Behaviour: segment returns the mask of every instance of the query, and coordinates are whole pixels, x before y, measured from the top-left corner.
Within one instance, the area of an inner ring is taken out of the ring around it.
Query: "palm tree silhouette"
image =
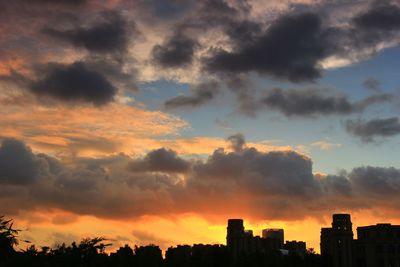
[[[14,246],[18,245],[18,241],[17,237],[20,230],[14,229],[13,228],[13,220],[11,219],[6,219],[5,216],[0,216],[0,259],[3,258],[7,258],[14,253],[15,253]]]

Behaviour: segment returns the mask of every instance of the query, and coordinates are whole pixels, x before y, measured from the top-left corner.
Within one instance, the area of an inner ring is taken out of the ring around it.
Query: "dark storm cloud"
[[[171,68],[182,67],[192,63],[195,51],[195,49],[198,44],[196,40],[187,36],[182,33],[177,33],[165,41],[162,45],[155,45],[153,48],[152,53],[155,63],[160,66],[166,68]]]
[[[220,72],[237,73],[254,71],[263,74],[267,74],[277,78],[286,78],[292,81],[302,81],[313,80],[320,76],[320,71],[317,66],[318,61],[326,56],[322,35],[321,21],[318,15],[310,13],[304,13],[305,14],[288,15],[278,18],[268,29],[262,36],[232,52],[223,51],[219,51],[209,58],[205,60],[205,67],[210,72]]]
[[[0,149],[0,183],[21,184],[27,184],[33,182],[38,174],[39,168],[39,164],[35,156],[32,152],[30,148],[23,143],[17,140],[13,139],[3,139]]]
[[[218,93],[218,89],[219,87],[218,83],[214,82],[208,82],[206,83],[202,83],[196,86],[192,90],[191,95],[186,96],[184,95],[178,96],[171,99],[167,100],[164,104],[166,108],[172,108],[191,107],[195,107],[204,104],[209,101],[213,99]]]
[[[49,28],[44,29],[44,32],[51,36],[67,41],[77,47],[86,49],[89,51],[99,53],[122,53],[126,50],[129,39],[128,35],[127,24],[123,17],[118,12],[104,12],[101,17],[95,24],[88,27],[80,27],[69,30],[60,30]],[[134,24],[129,26],[133,28]]]
[[[76,62],[70,65],[49,64],[43,68],[44,73],[44,77],[32,82],[29,87],[32,92],[33,93],[38,96],[48,96],[63,101],[72,102],[74,101],[91,103],[95,105],[102,105],[112,101],[117,91],[115,87],[111,84],[103,74],[91,70],[82,62]]]
[[[366,11],[356,16],[353,20],[356,26],[361,29],[370,30],[389,31],[396,30],[400,30],[400,8],[398,5],[390,4],[381,4],[377,3],[379,4],[374,4]]]
[[[134,161],[130,164],[129,169],[135,172],[144,172],[148,171],[153,172],[167,172],[171,173],[178,172],[185,172],[189,170],[190,163],[178,157],[177,152],[163,148],[160,149],[154,150],[148,153],[143,159]]]
[[[367,142],[373,142],[376,138],[389,137],[394,136],[400,134],[400,123],[399,118],[395,117],[383,119],[373,119],[368,121],[362,120],[347,120],[346,127],[347,131],[357,137],[361,138],[362,141]]]
[[[181,158],[173,151],[164,148],[150,152],[142,158],[133,160],[125,154],[96,159],[78,158],[66,164],[52,157],[42,154],[34,155],[27,146],[20,142],[12,139],[5,140],[0,150],[0,178],[2,185],[0,189],[0,200],[8,205],[0,205],[0,212],[13,213],[29,209],[56,208],[78,214],[84,214],[110,218],[136,217],[146,215],[165,215],[195,212],[203,215],[225,213],[266,219],[298,219],[307,216],[319,218],[322,214],[345,208],[348,210],[378,208],[400,209],[398,198],[400,191],[400,169],[367,166],[355,168],[351,171],[327,176],[313,174],[311,159],[294,151],[279,151],[261,152],[254,148],[246,146],[243,136],[237,135],[229,138],[235,149],[230,152],[218,149],[205,160],[188,161]]]
[[[390,101],[391,96],[387,94],[374,95],[357,102],[350,102],[347,97],[339,96],[330,96],[315,90],[285,90],[278,88],[271,90],[270,89],[261,100],[261,105],[265,105],[269,109],[280,111],[287,116],[300,116],[327,115],[331,115],[335,114],[340,115],[345,115],[362,111],[369,106],[378,103],[386,102]]]

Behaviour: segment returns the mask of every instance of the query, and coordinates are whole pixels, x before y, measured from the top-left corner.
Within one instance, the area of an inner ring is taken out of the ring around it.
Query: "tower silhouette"
[[[335,267],[352,267],[352,261],[353,237],[352,224],[350,214],[334,214],[332,222],[332,228],[321,228],[321,254],[326,261],[330,266]]]
[[[245,246],[244,242],[245,240],[245,232],[244,228],[243,221],[242,219],[229,219],[228,221],[227,234],[227,247],[229,252],[233,258],[236,258],[244,252]]]

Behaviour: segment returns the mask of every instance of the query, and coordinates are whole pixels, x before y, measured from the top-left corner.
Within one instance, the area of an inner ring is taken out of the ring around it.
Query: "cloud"
[[[192,94],[188,96],[182,95],[167,100],[164,104],[166,108],[170,108],[191,107],[195,107],[204,104],[209,101],[210,101],[218,94],[219,84],[215,82],[206,82],[197,85],[192,88]]]
[[[166,136],[175,136],[188,127],[188,123],[178,117],[159,111],[149,111],[136,107],[113,103],[97,108],[86,105],[73,106],[65,105],[56,105],[44,108],[34,103],[29,104],[25,102],[23,105],[15,106],[11,109],[7,108],[0,110],[0,138],[13,137],[28,143],[37,151],[47,152],[61,156],[71,155],[80,156],[102,156],[111,154],[117,151],[129,154],[145,152],[173,142],[167,142]],[[173,146],[178,152],[193,146],[183,140],[178,146]],[[193,147],[211,150],[210,146],[204,141],[199,144],[195,143]]]
[[[399,44],[400,22],[398,18],[400,14],[400,7],[395,4],[391,4],[390,1],[383,1],[381,4],[375,1],[366,9],[355,15],[349,22],[351,27],[347,29],[337,29],[336,32],[342,32],[337,36],[339,39],[338,54],[344,51],[343,55],[348,55],[351,57],[355,57],[355,62],[369,58],[384,48],[397,46]]]
[[[129,39],[128,35],[127,24],[123,17],[118,12],[103,12],[101,17],[94,24],[87,27],[79,27],[67,30],[59,30],[51,28],[45,28],[42,32],[54,37],[68,42],[77,47],[86,49],[89,51],[97,53],[123,53],[126,51]],[[134,29],[134,25],[130,25],[131,28]]]
[[[70,102],[84,102],[91,103],[95,105],[103,105],[112,102],[118,90],[107,80],[105,76],[100,73],[91,70],[82,62],[76,62],[69,65],[63,65],[55,63],[45,66],[43,78],[32,82],[29,87],[32,92],[33,93],[38,96],[48,96],[61,101]]]
[[[34,182],[34,181],[39,173],[40,164],[32,152],[30,148],[23,143],[15,139],[4,139],[1,144],[0,151],[0,183],[21,184],[28,184]]]
[[[172,241],[161,238],[159,235],[157,235],[151,232],[140,230],[134,229],[136,230],[132,230],[132,235],[136,241],[137,242],[142,245],[156,244],[159,246],[165,247],[168,244]]]
[[[182,1],[170,0],[154,0],[146,1],[146,0],[142,2],[153,12],[154,12],[154,16],[157,18],[167,19],[167,20],[176,18],[183,15],[188,12],[192,8],[193,8],[195,1],[191,0]]]
[[[349,64],[371,57],[381,50],[398,44],[396,27],[378,26],[379,30],[371,30],[367,14],[379,13],[396,25],[395,17],[386,11],[397,12],[398,6],[393,4],[370,5],[361,2],[358,8],[347,12],[341,21],[333,15],[328,17],[310,13],[331,8],[330,4],[320,3],[316,6],[307,2],[302,8],[289,2],[273,1],[267,4],[256,1],[226,1],[222,0],[198,1],[135,1],[134,6],[122,1],[104,1],[100,3],[88,1],[55,1],[37,0],[31,5],[26,1],[16,0],[3,3],[1,22],[9,27],[1,28],[2,38],[0,45],[5,53],[0,53],[0,74],[10,73],[11,68],[19,73],[31,78],[32,66],[45,65],[51,62],[62,65],[69,65],[75,62],[83,62],[88,70],[100,73],[118,90],[118,97],[131,89],[137,89],[139,83],[165,78],[188,82],[194,85],[211,78],[222,80],[227,76],[232,77],[242,76],[252,81],[254,72],[278,79],[297,82],[314,81],[322,74],[322,70],[328,63],[345,61]],[[208,90],[193,90],[192,94],[172,98],[171,106],[201,106],[216,96]],[[232,89],[232,84],[225,83],[227,88],[236,92],[239,109],[253,116],[251,94],[246,92],[250,88]],[[334,10],[341,10],[349,5],[338,5]]]
[[[144,172],[148,171],[153,172],[167,172],[171,173],[178,172],[183,172],[181,173],[187,172],[190,166],[189,162],[179,158],[176,152],[165,148],[159,148],[161,149],[154,150],[148,153],[143,159],[134,161],[129,165],[129,169],[135,172]]]
[[[338,148],[342,146],[341,144],[337,143],[331,143],[327,141],[329,140],[319,140],[321,141],[316,141],[310,144],[314,147],[318,147],[322,150],[329,150],[334,148]]]
[[[353,18],[355,25],[362,29],[369,30],[376,30],[385,31],[400,30],[400,6],[393,4],[389,4],[383,3],[385,4],[375,4],[371,6],[368,10],[359,14]]]
[[[353,169],[349,176],[351,180],[355,187],[364,194],[372,199],[377,198],[381,198],[385,199],[390,196],[392,197],[397,195],[400,189],[400,170],[392,167],[385,168],[383,167],[374,167],[369,166],[365,167],[360,167]]]
[[[178,32],[168,39],[161,45],[155,45],[153,48],[152,53],[155,63],[159,66],[166,68],[170,68],[183,67],[192,63],[196,47],[198,44],[196,40],[187,36],[182,33]]]
[[[363,84],[365,88],[375,92],[381,92],[380,85],[380,81],[372,77],[368,77],[363,83]]]
[[[243,150],[245,143],[245,139],[243,135],[241,134],[236,134],[226,138],[231,142],[231,146],[234,152],[239,152]]]
[[[378,119],[372,119],[367,121],[365,120],[348,120],[346,123],[346,127],[347,131],[357,137],[361,138],[362,141],[367,142],[372,142],[378,137],[384,138],[385,137],[391,137],[400,134],[400,120],[396,117],[390,117],[392,118]]]
[[[309,90],[284,90],[276,87],[275,89],[267,91],[260,101],[262,106],[272,110],[276,110],[281,112],[288,117],[293,116],[305,116],[303,117],[318,115],[345,115],[357,112],[361,112],[366,108],[376,103],[382,103],[390,101],[390,95],[382,94],[373,95],[357,102],[351,102],[347,97],[341,96],[329,96],[320,91],[308,89]]]
[[[81,5],[87,2],[87,0],[22,0],[22,2],[29,2],[31,5],[31,3],[44,4],[55,4],[72,5]]]
[[[257,38],[252,43],[245,44],[234,51],[230,52],[222,50],[217,52],[209,58],[205,60],[206,69],[210,72],[217,72],[238,73],[254,71],[263,74],[267,74],[277,78],[284,78],[294,81],[302,81],[313,80],[321,75],[317,65],[318,61],[326,56],[325,49],[322,39],[321,32],[321,21],[318,15],[310,13],[299,14],[282,16],[273,23],[264,34]]]
[[[244,216],[257,219],[300,219],[306,216],[320,218],[321,214],[329,213],[339,209],[354,210],[383,209],[387,208],[398,209],[399,205],[392,205],[400,189],[400,170],[392,167],[378,167],[368,166],[355,168],[351,171],[330,175],[313,174],[311,159],[294,151],[278,151],[262,152],[252,147],[245,146],[243,136],[237,135],[229,139],[241,147],[230,152],[218,148],[204,160],[187,161],[181,158],[174,152],[164,148],[150,152],[142,158],[133,159],[124,154],[100,158],[76,158],[67,163],[44,154],[29,154],[34,160],[42,162],[35,179],[27,183],[16,183],[9,179],[3,181],[0,190],[0,200],[8,205],[0,207],[0,211],[10,213],[31,209],[52,209],[64,211],[70,214],[82,214],[105,218],[136,218],[144,216],[169,216],[188,213],[201,214],[204,218],[216,216],[223,210],[226,216]],[[18,146],[23,145],[25,151],[30,150],[19,141]],[[7,146],[8,141],[2,141]]]

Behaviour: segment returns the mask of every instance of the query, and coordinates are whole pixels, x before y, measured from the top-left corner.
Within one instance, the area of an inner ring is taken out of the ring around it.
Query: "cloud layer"
[[[0,165],[2,187],[0,196],[2,203],[7,203],[1,207],[1,213],[13,213],[27,209],[57,209],[79,214],[92,215],[103,218],[132,218],[148,215],[162,216],[170,214],[196,213],[204,217],[215,216],[223,210],[226,217],[232,215],[266,219],[285,220],[301,219],[306,216],[315,217],[341,209],[351,210],[370,209],[399,209],[394,203],[400,189],[400,170],[392,167],[387,168],[368,166],[355,168],[347,173],[321,176],[313,174],[311,159],[294,151],[281,151],[261,152],[252,147],[247,147],[242,136],[238,135],[229,138],[233,149],[232,153],[218,148],[205,161],[180,158],[175,152],[164,148],[152,151],[143,157],[134,159],[123,154],[101,158],[80,158],[68,164],[44,154],[35,154],[22,142],[11,139],[4,139],[0,150],[0,158],[13,159],[12,166],[21,168],[11,170],[7,165]]]

